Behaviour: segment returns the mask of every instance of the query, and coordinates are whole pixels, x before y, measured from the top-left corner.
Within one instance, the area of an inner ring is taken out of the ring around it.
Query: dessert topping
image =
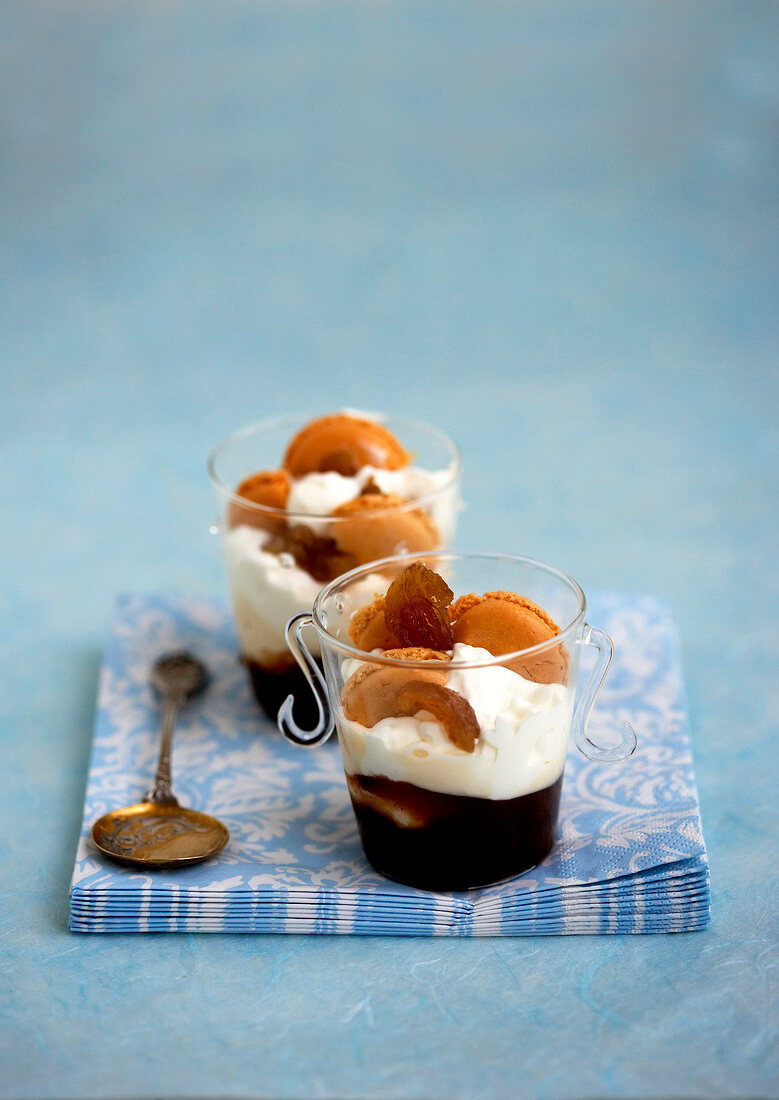
[[[286,554],[317,581],[326,582],[357,566],[402,552],[416,552],[436,548],[442,539],[436,525],[428,514],[403,497],[381,489],[381,472],[414,472],[409,454],[391,432],[376,420],[347,413],[326,415],[309,422],[290,441],[280,470],[261,470],[242,479],[227,512],[228,527],[249,526],[270,532],[271,540],[261,548],[274,555]],[[339,518],[330,524],[325,518],[332,515]],[[310,515],[314,518],[308,524],[303,517]]]
[[[385,613],[385,596],[377,596],[372,603],[359,608],[352,616],[349,623],[349,633],[355,645],[366,652],[376,649],[389,649],[399,646],[398,640],[387,627]]]
[[[281,511],[285,509],[290,489],[290,479],[285,470],[258,471],[244,479],[235,490],[235,495],[257,505]],[[275,531],[282,530],[285,525],[285,517],[242,505],[236,501],[232,501],[229,508],[228,523],[231,528],[242,524]]]
[[[295,435],[288,446],[283,464],[286,469],[295,479],[309,473],[333,471],[346,476],[353,476],[363,467],[368,465],[384,469],[398,469],[408,464],[410,456],[391,432],[376,421],[344,414],[334,414],[313,420]]]
[[[275,532],[264,544],[263,548],[266,552],[277,555],[289,554],[298,567],[308,572],[313,579],[322,583],[326,583],[354,567],[356,563],[352,557],[341,550],[333,539],[326,536],[318,535],[305,525],[296,525]]]
[[[480,728],[478,720],[471,704],[464,696],[453,690],[438,684],[414,679],[406,682],[396,695],[394,705],[394,713],[399,716],[412,716],[421,711],[427,711],[442,725],[450,742],[465,752],[473,752],[480,734]]]
[[[427,712],[442,726],[450,742],[462,751],[473,752],[480,733],[480,727],[472,706],[460,693],[447,688],[445,671],[436,668],[408,671],[396,666],[363,664],[345,684],[342,695],[342,704],[347,718],[370,728],[387,717],[411,717],[420,712]],[[448,654],[427,647],[415,646],[389,650],[384,654],[397,660],[446,662],[450,659]]]
[[[451,650],[453,643],[453,634],[448,608],[454,594],[441,576],[420,562],[416,562],[401,571],[394,579],[386,592],[384,608],[386,625],[391,634],[397,638],[403,646],[425,646],[439,650]]]
[[[528,598],[503,590],[488,592],[481,596],[472,593],[459,598],[450,608],[454,641],[487,650],[495,656],[499,656],[546,642],[560,633],[559,628],[544,610]],[[566,683],[570,655],[562,644],[540,654],[517,658],[506,666],[527,678],[539,683]]]
[[[334,539],[323,535],[319,535],[303,524],[290,527],[287,534],[288,551],[293,555],[297,565],[306,570],[315,580],[325,583],[352,569],[356,563],[353,557],[341,549]]]
[[[344,685],[341,699],[346,717],[369,728],[392,713],[393,701],[398,692],[408,681],[409,671],[400,667],[366,663],[359,666]],[[445,662],[450,660],[449,656],[445,653],[422,647],[411,647],[388,650],[386,655],[398,660],[431,661]],[[445,673],[437,668],[414,670],[415,679],[443,685],[447,682]]]
[[[436,526],[426,513],[416,508],[402,509],[407,502],[396,495],[368,492],[335,508],[333,515],[343,518],[333,526],[333,534],[342,550],[352,555],[357,565],[364,564],[401,552],[417,552],[432,549],[438,545],[439,535]]]

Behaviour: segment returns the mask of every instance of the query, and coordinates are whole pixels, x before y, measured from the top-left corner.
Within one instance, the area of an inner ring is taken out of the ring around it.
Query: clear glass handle
[[[286,626],[285,633],[288,646],[305,676],[316,699],[319,715],[316,727],[309,731],[302,730],[293,719],[292,712],[295,696],[289,695],[284,702],[278,712],[277,725],[287,740],[296,745],[311,747],[324,743],[332,734],[334,727],[334,721],[325,682],[317,664],[302,638],[302,628],[313,623],[312,615],[304,611],[290,619]]]
[[[599,762],[615,762],[625,759],[635,751],[637,744],[637,739],[633,726],[627,721],[620,722],[618,728],[621,735],[621,742],[616,746],[607,747],[598,745],[589,738],[587,728],[592,707],[613,659],[614,648],[611,638],[605,633],[585,623],[583,635],[580,644],[593,646],[597,651],[596,662],[574,711],[572,733],[577,748],[589,759]]]

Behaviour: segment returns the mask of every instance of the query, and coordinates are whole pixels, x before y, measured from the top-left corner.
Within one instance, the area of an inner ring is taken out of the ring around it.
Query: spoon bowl
[[[180,697],[185,702],[204,691],[208,681],[208,673],[204,664],[192,655],[186,652],[181,651],[160,656],[154,663],[150,673],[150,681],[157,694],[163,699],[171,695]]]
[[[127,865],[158,869],[173,868],[197,863],[214,855],[226,845],[229,839],[229,833],[226,827],[216,819],[198,811],[181,807],[144,802],[112,811],[96,821],[92,828],[92,839],[99,850],[114,861]]]
[[[215,818],[196,810],[181,807],[172,790],[170,762],[174,721],[181,707],[205,689],[208,677],[206,667],[188,652],[162,655],[153,665],[150,677],[152,685],[163,702],[160,752],[155,779],[143,802],[114,810],[100,817],[92,826],[92,838],[95,845],[104,855],[122,864],[155,869],[171,868],[193,864],[209,858],[221,850],[229,840],[228,829]]]

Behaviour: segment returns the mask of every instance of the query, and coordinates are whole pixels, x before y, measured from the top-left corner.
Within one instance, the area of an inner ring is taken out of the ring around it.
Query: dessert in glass
[[[445,548],[451,541],[459,509],[460,455],[454,444],[439,429],[408,419],[347,410],[315,418],[289,416],[249,425],[222,441],[209,456],[208,471],[218,494],[223,549],[241,652],[258,705],[273,720],[290,692],[297,696],[295,719],[309,723],[317,711],[285,642],[285,626],[292,615],[311,608],[321,587],[343,573],[390,554]],[[373,583],[366,574],[365,592],[371,592]],[[310,646],[318,659],[316,636]]]
[[[310,613],[296,616],[288,626],[288,641],[314,692],[319,719],[314,729],[304,730],[296,723],[288,700],[279,712],[279,727],[295,744],[321,744],[336,727],[349,791],[367,859],[378,872],[407,885],[440,892],[486,886],[526,871],[545,858],[554,846],[569,735],[585,755],[600,762],[624,759],[637,743],[629,723],[620,723],[618,743],[598,746],[587,735],[589,712],[614,654],[609,636],[585,623],[586,598],[578,584],[553,566],[508,554],[424,553],[398,556],[355,570],[327,585],[319,594]],[[584,645],[596,648],[596,664],[576,701],[579,652]],[[325,684],[301,633],[313,623],[324,660]],[[374,593],[365,599],[368,576]]]

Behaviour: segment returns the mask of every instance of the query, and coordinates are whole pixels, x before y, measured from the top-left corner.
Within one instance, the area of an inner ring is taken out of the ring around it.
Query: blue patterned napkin
[[[691,931],[707,925],[710,908],[709,873],[696,792],[675,626],[666,607],[653,598],[601,593],[589,598],[588,620],[613,636],[617,655],[592,715],[591,732],[601,738],[626,718],[635,725],[640,747],[630,760],[609,766],[584,760],[572,746],[566,764],[558,844],[543,865],[506,883],[465,893],[434,894],[402,886],[375,873],[364,859],[335,741],[312,751],[293,747],[258,712],[239,658],[230,612],[222,602],[137,594],[119,599],[104,659],[83,824],[71,886],[70,929],[87,932],[160,931],[495,935]],[[206,662],[214,676],[206,694],[182,713],[176,731],[173,765],[175,790],[182,804],[216,815],[231,831],[229,846],[209,862],[170,872],[141,873],[103,859],[90,842],[91,823],[106,811],[141,799],[156,767],[159,713],[148,684],[149,666],[161,652],[189,647]]]

